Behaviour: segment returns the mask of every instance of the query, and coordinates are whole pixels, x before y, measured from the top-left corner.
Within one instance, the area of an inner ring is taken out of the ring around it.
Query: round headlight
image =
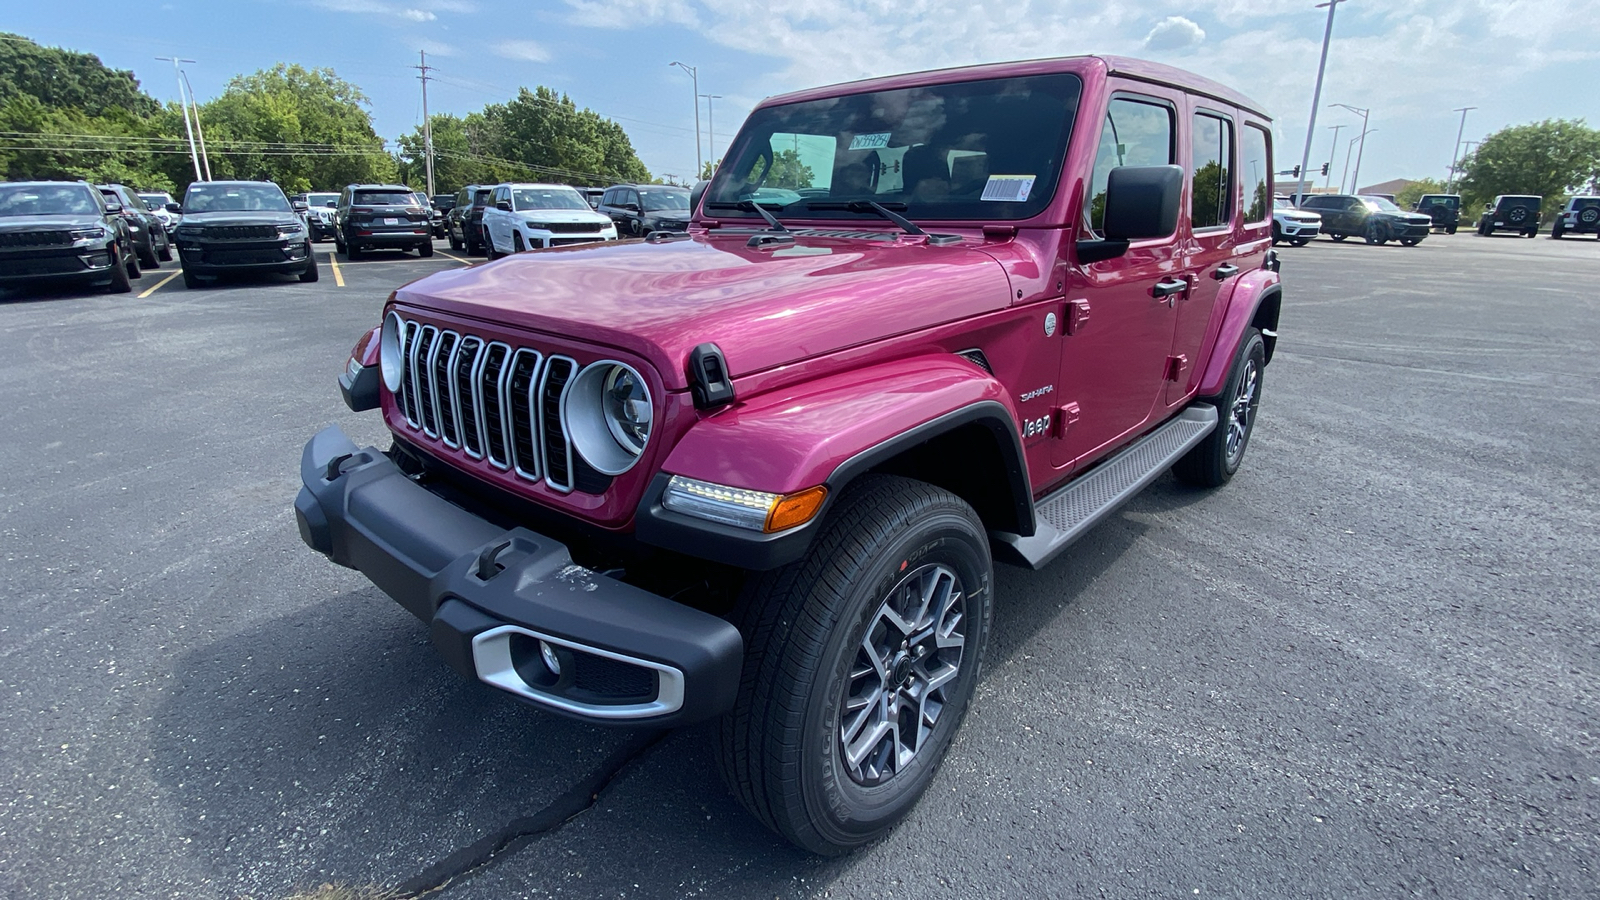
[[[611,360],[590,364],[574,380],[564,406],[564,414],[573,445],[587,463],[602,474],[619,475],[634,465],[648,442],[653,420],[653,409],[650,395],[643,377],[631,367]]]
[[[384,320],[380,336],[380,371],[385,387],[393,394],[398,394],[404,375],[404,366],[403,325],[399,316],[396,312],[391,311]]]

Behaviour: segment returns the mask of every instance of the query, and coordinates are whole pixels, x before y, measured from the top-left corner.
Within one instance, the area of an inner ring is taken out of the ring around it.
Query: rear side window
[[[1272,168],[1271,163],[1269,138],[1265,130],[1258,126],[1247,123],[1243,129],[1241,145],[1240,173],[1245,189],[1245,221],[1250,222],[1264,222],[1270,219],[1272,204],[1269,176]]]
[[[1191,224],[1196,229],[1226,226],[1231,222],[1233,207],[1232,155],[1233,136],[1231,121],[1218,115],[1203,112],[1194,114],[1192,141]]]
[[[1168,165],[1175,162],[1173,148],[1174,119],[1172,108],[1158,102],[1118,97],[1111,100],[1101,134],[1099,146],[1090,182],[1088,210],[1091,228],[1098,233],[1103,227],[1105,199],[1111,169],[1123,166],[1145,166]]]

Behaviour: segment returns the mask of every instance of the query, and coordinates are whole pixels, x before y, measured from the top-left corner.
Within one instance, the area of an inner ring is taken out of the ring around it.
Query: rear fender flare
[[[1228,298],[1223,320],[1205,367],[1198,391],[1199,397],[1213,397],[1222,393],[1233,364],[1234,357],[1247,329],[1254,327],[1264,329],[1263,337],[1266,344],[1266,359],[1270,363],[1275,347],[1278,318],[1282,292],[1278,274],[1265,270],[1258,270],[1239,277]]]

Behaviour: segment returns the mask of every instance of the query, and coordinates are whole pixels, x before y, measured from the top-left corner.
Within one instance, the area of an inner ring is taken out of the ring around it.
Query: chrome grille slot
[[[460,335],[451,331],[445,331],[440,334],[432,353],[430,366],[431,388],[436,419],[441,438],[447,446],[458,447],[460,442],[457,434],[455,409],[451,401],[450,380],[449,374]]]
[[[401,382],[401,389],[399,403],[403,416],[413,428],[420,427],[414,388],[410,374],[415,371],[415,360],[411,352],[415,345],[420,327],[417,322],[409,322],[405,324],[402,336],[402,352],[408,360]]]
[[[423,326],[412,359],[412,376],[418,399],[421,427],[425,434],[431,437],[438,437],[437,421],[433,396],[433,387],[429,376],[433,363],[432,352],[436,346],[439,330],[433,326]]]
[[[537,351],[524,348],[516,351],[509,368],[510,373],[504,402],[510,434],[511,461],[514,470],[519,476],[538,481],[540,469],[533,422],[535,402],[533,391],[542,357]]]
[[[451,402],[459,413],[458,429],[461,445],[468,455],[475,458],[483,458],[482,426],[478,412],[475,384],[484,344],[481,338],[469,335],[461,339],[450,369]]]
[[[540,435],[544,448],[546,481],[553,489],[569,491],[573,489],[571,447],[566,435],[561,410],[576,367],[575,361],[565,357],[552,356],[545,368],[539,387],[538,404]]]
[[[507,370],[506,366],[511,350],[508,345],[496,342],[490,344],[485,354],[485,363],[478,380],[480,414],[483,420],[486,446],[485,453],[490,463],[501,469],[510,468],[509,456],[506,446],[502,401],[503,391],[502,377]]]

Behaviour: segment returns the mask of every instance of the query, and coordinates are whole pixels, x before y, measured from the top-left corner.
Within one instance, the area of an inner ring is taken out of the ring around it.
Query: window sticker
[[[1026,202],[1036,181],[1035,175],[990,175],[980,199],[984,201],[1013,202]]]
[[[861,150],[883,149],[887,147],[891,136],[890,132],[881,133],[859,134],[855,135],[849,147],[850,151]]]

